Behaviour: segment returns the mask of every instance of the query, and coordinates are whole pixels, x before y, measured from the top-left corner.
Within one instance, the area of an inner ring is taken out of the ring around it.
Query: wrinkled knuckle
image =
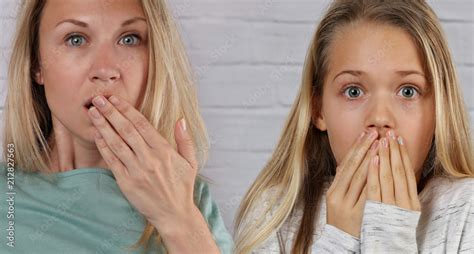
[[[372,185],[368,187],[368,192],[372,194],[378,194],[380,191],[379,187],[376,185]]]
[[[102,110],[102,114],[107,117],[111,116],[113,113],[114,109],[113,107],[109,105],[110,106],[106,107]]]
[[[108,156],[106,160],[107,160],[110,165],[116,165],[119,161],[117,157],[115,156]]]
[[[141,118],[134,124],[136,124],[136,128],[141,132],[143,133],[147,133],[149,131],[148,127],[149,127],[148,123],[149,124],[147,120],[143,118]]]
[[[118,132],[124,135],[128,135],[127,136],[131,134],[134,128],[134,127],[131,123],[127,122],[129,123],[123,124],[125,125],[120,128],[119,128]]]
[[[124,147],[120,142],[116,142],[116,141],[110,144],[111,149],[118,154],[122,154],[124,151]]]
[[[386,183],[390,183],[394,180],[393,179],[391,174],[383,174],[382,176],[382,180]]]

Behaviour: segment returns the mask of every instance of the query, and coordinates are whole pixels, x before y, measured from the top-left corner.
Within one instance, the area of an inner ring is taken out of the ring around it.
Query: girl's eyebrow
[[[425,76],[422,72],[414,70],[398,70],[400,71],[396,71],[396,74],[403,77],[413,74],[423,76],[421,77],[425,78]],[[363,75],[361,74],[365,74],[365,72],[357,70],[344,70],[339,73],[334,77],[333,81],[339,76],[343,74],[350,74],[357,77]]]
[[[56,27],[63,23],[72,23],[72,24],[86,28],[88,27],[88,24],[82,21],[81,21],[74,19],[67,19],[57,23]],[[142,17],[135,17],[125,21],[121,24],[121,28],[122,27],[129,25],[138,21],[144,21],[146,24],[146,19]]]

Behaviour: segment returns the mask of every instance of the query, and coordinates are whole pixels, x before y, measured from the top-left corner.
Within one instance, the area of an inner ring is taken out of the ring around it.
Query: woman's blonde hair
[[[194,142],[200,168],[207,160],[208,142],[208,137],[199,111],[192,73],[177,27],[168,8],[165,0],[140,0],[141,5],[146,16],[148,25],[149,65],[146,91],[139,107],[140,111],[169,143],[176,147],[173,131],[176,121],[182,117],[186,120],[188,130]],[[53,130],[51,113],[46,100],[44,88],[36,83],[34,77],[36,71],[50,59],[40,59],[39,48],[39,27],[43,10],[46,4],[46,0],[27,0],[22,2],[8,73],[8,91],[5,107],[5,124],[4,128],[3,159],[7,161],[8,144],[14,144],[16,149],[15,158],[15,167],[26,172],[49,172],[51,145],[47,141]],[[144,245],[146,251],[150,239],[156,232],[156,242],[161,243],[155,227],[147,221],[143,234],[134,248]],[[199,180],[204,180],[202,176],[197,176]],[[102,3],[107,5],[109,0]]]
[[[318,115],[320,111],[323,86],[328,67],[329,49],[335,33],[344,26],[358,22],[369,22],[394,26],[401,28],[408,32],[416,43],[421,54],[435,92],[435,108],[436,126],[431,151],[426,158],[423,170],[430,172],[424,180],[436,175],[444,175],[458,178],[474,176],[473,167],[473,152],[468,120],[460,90],[456,73],[446,40],[436,15],[426,2],[421,0],[336,0],[330,6],[320,23],[310,44],[303,71],[302,83],[277,146],[269,161],[248,191],[241,204],[236,219],[235,244],[237,253],[248,253],[260,245],[274,232],[280,228],[297,204],[303,203],[303,215],[298,233],[292,247],[292,253],[309,253],[312,245],[313,233],[324,182],[329,180],[335,173],[336,163],[328,141],[327,133],[319,130],[312,124],[312,113]],[[263,213],[254,215],[254,210],[261,204],[262,195],[271,189],[275,189],[280,192],[273,192],[267,209]],[[268,219],[264,218],[271,209],[273,216]]]

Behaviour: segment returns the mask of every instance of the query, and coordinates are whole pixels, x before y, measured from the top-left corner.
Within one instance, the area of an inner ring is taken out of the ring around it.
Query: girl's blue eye
[[[72,46],[74,47],[78,47],[82,45],[82,44],[85,40],[85,38],[83,36],[79,35],[73,35],[69,37],[68,37],[66,41]]]
[[[135,45],[139,43],[140,42],[140,38],[136,35],[135,34],[131,34],[123,37],[122,38],[120,41],[122,44],[127,45]]]
[[[406,98],[412,98],[419,94],[415,87],[409,86],[403,86],[399,93],[400,95]]]
[[[353,86],[349,86],[351,87],[347,87],[344,91],[344,95],[352,99],[360,97],[363,93],[362,91],[359,87]]]

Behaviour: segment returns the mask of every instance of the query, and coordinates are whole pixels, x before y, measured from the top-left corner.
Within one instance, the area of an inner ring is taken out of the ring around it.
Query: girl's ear
[[[42,74],[41,70],[37,70],[35,73],[34,80],[35,78],[36,83],[40,85],[44,85],[43,75]]]
[[[314,115],[312,117],[312,122],[315,127],[321,131],[326,131],[327,129],[326,123],[323,116],[321,115],[318,116]]]

